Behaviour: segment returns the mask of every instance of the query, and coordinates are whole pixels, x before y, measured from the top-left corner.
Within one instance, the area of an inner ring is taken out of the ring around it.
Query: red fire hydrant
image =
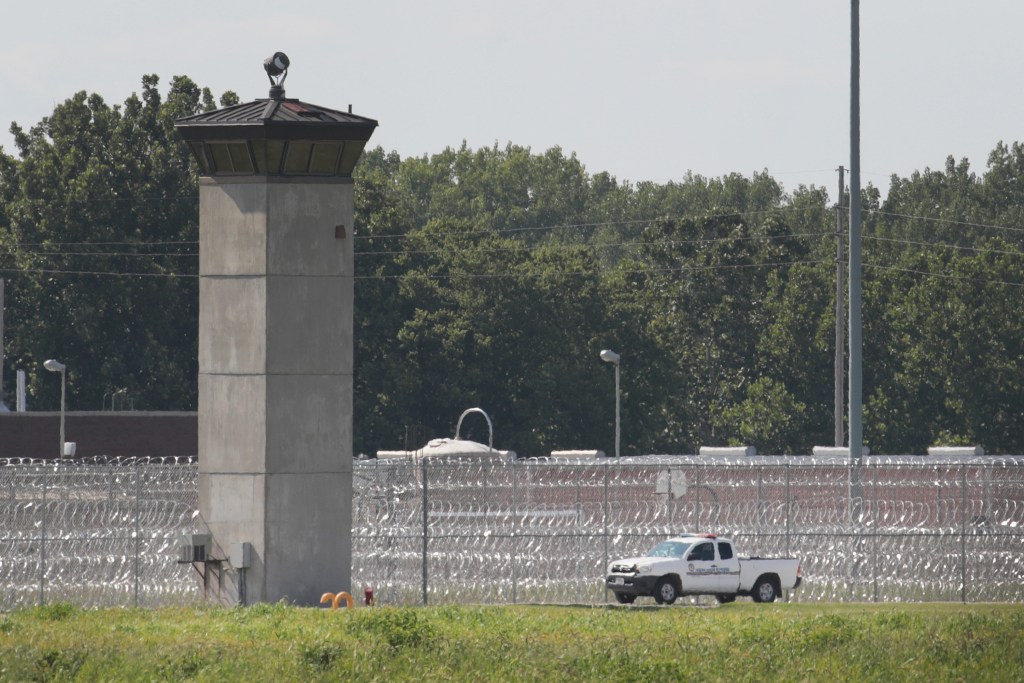
[[[366,606],[372,606],[374,603],[374,592],[372,587],[364,587],[364,602]]]

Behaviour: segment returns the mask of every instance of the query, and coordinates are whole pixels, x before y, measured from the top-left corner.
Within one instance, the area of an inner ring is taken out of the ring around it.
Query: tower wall
[[[202,177],[200,187],[199,459],[200,521],[213,536],[213,558],[228,558],[233,542],[252,544],[251,566],[245,570],[245,603],[285,600],[297,604],[316,605],[321,593],[350,590],[352,489],[353,187],[349,178],[230,177]],[[210,588],[221,602],[232,604],[241,599],[239,571],[226,562],[211,565]]]

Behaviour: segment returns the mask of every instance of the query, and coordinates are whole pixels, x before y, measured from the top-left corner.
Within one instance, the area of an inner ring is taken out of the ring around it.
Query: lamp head
[[[55,372],[63,372],[66,367],[63,363],[53,359],[49,359],[44,362],[44,368],[50,371]]]
[[[620,355],[612,350],[606,349],[600,352],[600,358],[604,361],[618,366],[620,361]]]
[[[276,52],[264,61],[264,68],[267,73],[271,83],[270,94],[271,99],[284,99],[284,90],[283,83],[287,75],[287,70],[290,64],[290,60],[284,52]]]
[[[264,60],[264,67],[269,77],[274,77],[279,76],[285,73],[290,65],[290,61],[286,54],[282,52],[276,52],[271,56]]]

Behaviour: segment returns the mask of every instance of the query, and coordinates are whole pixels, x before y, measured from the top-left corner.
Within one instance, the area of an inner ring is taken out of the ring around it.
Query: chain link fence
[[[610,600],[603,587],[604,570],[610,560],[640,554],[658,541],[684,530],[732,536],[742,554],[799,557],[805,583],[786,598],[796,601],[1024,601],[1024,458],[868,457],[858,467],[836,458],[782,457],[715,458],[650,456],[641,458],[570,460],[376,460],[354,462],[352,588],[373,587],[379,602],[389,604],[492,603],[602,603]],[[88,606],[159,606],[201,602],[201,584],[191,565],[176,563],[179,537],[197,528],[197,466],[194,458],[101,459],[67,462],[0,460],[0,611],[61,600]]]
[[[192,458],[150,458],[116,459],[97,458],[69,461],[14,459],[0,460],[0,610],[64,601],[91,607],[128,606],[149,607],[193,603],[202,596],[190,565],[176,564],[176,549],[182,534],[193,527],[198,506],[196,460]]]
[[[1024,458],[937,459],[930,457],[868,457],[855,467],[843,458],[777,457],[716,458],[650,457],[578,461],[536,460],[513,461],[378,460],[356,463],[352,586],[370,586],[387,603],[601,603],[610,599],[603,586],[604,570],[611,559],[640,555],[660,540],[683,531],[712,532],[733,538],[742,554],[796,557],[802,561],[804,584],[786,598],[796,601],[1021,601],[1024,597]]]

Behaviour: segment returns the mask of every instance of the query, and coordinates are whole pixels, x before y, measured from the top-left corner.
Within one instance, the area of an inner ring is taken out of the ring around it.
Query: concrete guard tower
[[[287,601],[299,605],[316,605],[322,592],[350,590],[351,568],[353,362],[353,169],[377,124],[375,120],[286,98],[283,85],[289,63],[284,53],[277,53],[263,64],[271,81],[270,97],[177,120],[175,124],[200,167],[199,460],[199,511],[208,539],[205,568],[208,594],[223,604]]]

